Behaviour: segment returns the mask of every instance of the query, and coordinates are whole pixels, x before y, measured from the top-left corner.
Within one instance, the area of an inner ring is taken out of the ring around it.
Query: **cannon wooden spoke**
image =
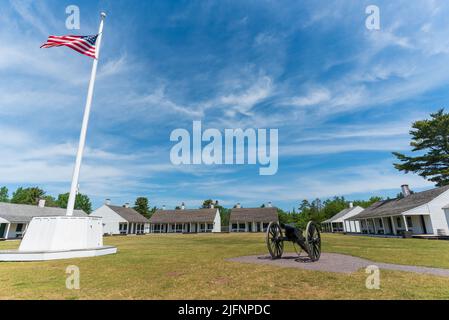
[[[281,225],[277,222],[271,222],[268,227],[266,235],[266,239],[267,247],[272,259],[278,259],[282,257],[284,246],[284,241],[289,241],[300,246],[308,255],[312,262],[318,261],[321,255],[321,239],[320,232],[317,226],[314,222],[310,221],[307,226],[305,231],[293,225]],[[284,228],[285,234],[283,231]]]
[[[320,233],[318,229],[316,224],[314,222],[310,221],[307,226],[306,231],[306,240],[308,249],[308,253],[311,260],[315,261],[319,260],[321,253],[321,242]]]
[[[277,222],[271,222],[268,227],[267,232],[267,238],[266,236],[267,245],[269,252],[272,258],[275,259],[281,258],[283,253],[283,239],[282,230],[280,226]]]

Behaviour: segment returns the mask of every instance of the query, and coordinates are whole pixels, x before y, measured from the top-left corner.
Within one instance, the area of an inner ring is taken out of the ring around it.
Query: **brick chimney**
[[[236,206],[236,208],[241,208],[241,204],[239,203],[237,203]]]
[[[267,207],[271,208],[272,206],[272,202],[270,202],[272,201],[268,202]]]
[[[46,203],[46,200],[44,199],[39,199],[38,202],[38,207],[40,208],[44,208]]]
[[[409,185],[405,184],[401,186],[402,192],[402,196],[403,194],[404,198],[409,196],[411,195],[411,191],[410,190]]]
[[[350,202],[349,204],[349,208],[353,208],[354,207],[353,202]]]
[[[184,210],[185,208],[185,204],[183,201],[181,205],[181,210]]]

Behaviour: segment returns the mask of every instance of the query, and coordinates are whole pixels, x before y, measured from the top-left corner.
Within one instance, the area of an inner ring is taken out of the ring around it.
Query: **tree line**
[[[290,212],[278,208],[279,218],[282,223],[291,223],[303,226],[310,220],[321,222],[331,217],[340,211],[348,207],[350,203],[343,197],[336,197],[323,201],[316,199],[310,202],[304,199],[297,208],[293,208]],[[67,208],[69,193],[60,194],[56,197],[49,195],[42,189],[38,187],[32,187],[26,188],[20,187],[13,192],[11,198],[7,187],[0,187],[0,202],[7,202],[16,204],[37,205],[40,198],[46,200],[46,206],[51,207]],[[150,207],[150,203],[147,197],[139,197],[135,200],[133,208],[146,218],[150,218],[158,209],[156,206]],[[221,218],[221,223],[225,226],[229,224],[231,209],[221,206],[218,201],[206,199],[200,208],[210,208],[212,205],[219,210]],[[78,194],[76,198],[75,209],[82,210],[89,214],[92,212],[92,204],[88,196],[83,194]],[[379,197],[373,197],[369,200],[365,201],[354,201],[354,205],[366,207],[377,201],[382,199]],[[175,209],[181,210],[180,206]],[[265,207],[264,203],[261,207]]]
[[[42,189],[38,187],[30,187],[26,188],[20,187],[13,192],[11,198],[9,195],[9,191],[7,187],[4,186],[0,188],[0,202],[5,202],[17,204],[33,205],[37,205],[39,200],[41,199],[46,201],[45,206],[48,207],[52,207],[67,208],[68,201],[69,197],[69,193],[60,194],[56,197],[49,195]],[[75,204],[75,210],[82,210],[88,214],[92,213],[92,204],[88,196],[83,194],[77,194]]]

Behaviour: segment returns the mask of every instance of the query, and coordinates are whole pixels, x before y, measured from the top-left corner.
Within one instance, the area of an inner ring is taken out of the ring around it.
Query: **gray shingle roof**
[[[195,209],[173,210],[158,210],[154,213],[150,219],[151,223],[190,223],[212,223],[214,220],[218,209],[214,208],[209,208],[205,209]]]
[[[279,220],[278,216],[278,212],[276,207],[268,207],[264,208],[235,208],[231,210],[230,221],[231,222],[271,222]]]
[[[377,202],[357,215],[350,219],[360,219],[367,218],[384,216],[399,215],[405,212],[423,205],[428,203],[443,193],[449,190],[449,185],[444,187],[436,188],[429,190],[412,194],[410,196],[403,198],[386,200]]]
[[[50,207],[41,208],[36,205],[29,205],[6,203],[0,203],[0,217],[12,223],[26,223],[30,222],[33,217],[60,216],[65,216],[66,212],[66,209]],[[81,210],[74,210],[74,216],[88,216],[85,212]]]
[[[331,218],[324,221],[322,222],[325,223],[329,223],[338,219],[344,216],[353,210],[357,208],[358,207],[354,207],[352,208],[348,208],[344,209],[338,213],[331,217]]]
[[[130,223],[149,223],[149,220],[135,210],[131,208],[128,208],[119,206],[107,205],[107,207],[108,207],[119,215],[124,219]]]

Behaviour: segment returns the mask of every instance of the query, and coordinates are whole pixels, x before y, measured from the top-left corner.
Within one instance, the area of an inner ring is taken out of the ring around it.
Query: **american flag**
[[[53,47],[66,46],[80,53],[93,58],[96,59],[96,46],[95,46],[98,35],[83,36],[69,35],[64,36],[49,36],[46,43],[41,46],[41,48],[49,48]]]

